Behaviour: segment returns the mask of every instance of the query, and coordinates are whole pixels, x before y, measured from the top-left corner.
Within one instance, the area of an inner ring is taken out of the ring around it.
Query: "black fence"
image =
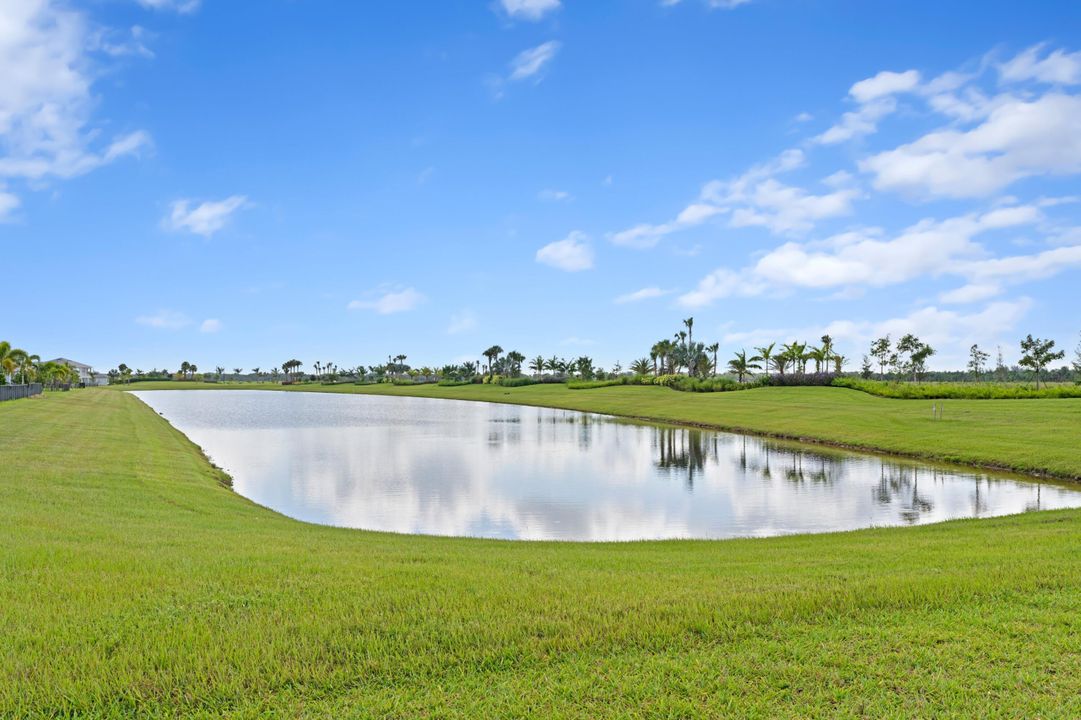
[[[39,382],[34,384],[12,385],[0,385],[0,402],[5,401],[26,398],[33,396],[40,395],[43,390],[43,386]]]

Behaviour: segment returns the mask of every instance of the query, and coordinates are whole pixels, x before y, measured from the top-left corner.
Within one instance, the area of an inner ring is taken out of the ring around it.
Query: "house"
[[[93,372],[92,366],[81,363],[65,358],[57,358],[50,361],[54,363],[66,365],[76,370],[79,378],[79,382],[87,386],[104,385],[108,385],[108,375],[103,373],[97,373]]]

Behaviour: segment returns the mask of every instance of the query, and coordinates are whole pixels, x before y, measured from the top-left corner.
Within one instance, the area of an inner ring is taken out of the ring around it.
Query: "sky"
[[[0,244],[6,294],[0,336],[44,358],[64,356],[96,367],[271,367],[293,358],[352,367],[404,353],[413,367],[476,359],[493,343],[532,356],[590,357],[606,368],[631,362],[694,316],[694,338],[721,344],[721,356],[773,341],[811,340],[829,332],[855,370],[872,337],[913,332],[936,348],[932,369],[962,368],[974,342],[1017,362],[1019,339],[1030,333],[1074,349],[1081,326],[1081,3],[793,0],[438,0],[419,2],[160,0],[0,0]]]

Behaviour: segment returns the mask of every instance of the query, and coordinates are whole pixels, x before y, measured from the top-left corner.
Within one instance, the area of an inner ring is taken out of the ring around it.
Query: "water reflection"
[[[633,424],[602,416],[538,408],[424,399],[246,391],[153,391],[135,393],[191,438],[232,475],[237,492],[292,517],[318,523],[398,532],[528,539],[619,540],[686,537],[719,538],[852,529],[878,525],[910,524],[1081,505],[1081,487],[1030,483],[1010,477],[946,469],[705,430]]]

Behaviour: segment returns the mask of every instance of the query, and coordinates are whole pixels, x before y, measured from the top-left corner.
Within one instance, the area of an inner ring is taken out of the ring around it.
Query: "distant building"
[[[50,362],[66,365],[77,371],[79,382],[88,386],[103,385],[108,385],[108,374],[93,372],[92,366],[81,363],[65,358],[56,358]]]

